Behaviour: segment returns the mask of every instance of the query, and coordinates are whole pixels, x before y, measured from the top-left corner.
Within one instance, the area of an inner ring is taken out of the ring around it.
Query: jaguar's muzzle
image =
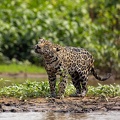
[[[35,45],[34,49],[36,53],[39,53],[40,49],[41,48],[37,45]]]

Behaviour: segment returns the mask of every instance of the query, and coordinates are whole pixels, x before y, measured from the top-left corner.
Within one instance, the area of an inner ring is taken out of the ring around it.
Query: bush
[[[35,0],[34,1],[28,0],[23,0],[25,1],[19,0],[14,1],[8,0],[3,0],[0,5],[0,18],[1,16],[0,25],[0,38],[1,42],[0,45],[1,50],[0,50],[3,54],[11,59],[15,58],[21,61],[29,60],[33,63],[38,64],[39,59],[32,54],[33,47],[36,43],[39,37],[48,39],[56,43],[63,45],[67,45],[74,46],[83,47],[91,51],[94,56],[96,60],[95,65],[98,67],[104,68],[109,70],[112,69],[119,72],[120,66],[120,62],[118,58],[120,57],[120,30],[119,1],[110,0],[112,1],[104,0],[97,0],[99,1],[92,0],[88,0],[87,2],[83,0],[79,1],[77,0],[73,1],[69,0],[59,0],[55,1],[55,0],[50,1],[40,0],[41,1]]]
[[[7,64],[11,62],[9,60],[7,56],[6,58],[1,52],[0,54],[0,63],[3,64]]]

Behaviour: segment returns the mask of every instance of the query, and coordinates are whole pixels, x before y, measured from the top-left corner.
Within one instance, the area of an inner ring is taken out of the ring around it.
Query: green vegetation
[[[26,81],[25,83],[21,84],[15,84],[11,86],[5,87],[0,89],[0,96],[11,97],[17,97],[21,99],[24,99],[30,97],[44,97],[48,95],[49,91],[48,82],[34,82]]]
[[[33,47],[36,43],[39,37],[41,38],[45,38],[54,42],[54,43],[58,43],[62,45],[68,45],[72,46],[83,47],[91,51],[96,60],[95,63],[96,67],[106,70],[118,71],[119,73],[120,67],[120,52],[120,13],[120,2],[117,0],[76,0],[73,1],[69,0],[33,0],[35,1],[27,0],[1,0],[0,9],[0,53],[1,51],[0,58],[0,63],[5,62],[10,59],[10,60],[14,58],[20,61],[28,60],[32,63],[38,65],[39,60],[33,53]]]
[[[45,97],[49,96],[49,85],[47,81],[43,82],[39,82],[33,81],[35,82],[26,81],[25,83],[21,84],[14,84],[14,85],[2,88],[0,88],[0,96],[9,97],[16,97],[22,99],[24,99],[32,97]],[[101,96],[107,97],[111,97],[120,96],[120,85],[102,85],[100,83],[98,87],[89,86],[88,88],[88,92],[87,96],[92,96],[103,97]],[[65,97],[66,96],[67,96],[74,92],[75,90],[72,84],[69,84],[66,89]]]
[[[39,66],[38,67],[34,65],[28,65],[23,63],[19,64],[13,63],[15,64],[1,64],[0,67],[0,73],[38,73],[43,74],[41,73],[46,73],[45,69]]]
[[[96,96],[101,97],[99,96],[103,97],[101,96],[106,97],[113,97],[120,96],[120,85],[114,84],[116,85],[104,85],[98,84],[98,87],[89,86],[88,89],[89,89],[88,92],[88,96]]]

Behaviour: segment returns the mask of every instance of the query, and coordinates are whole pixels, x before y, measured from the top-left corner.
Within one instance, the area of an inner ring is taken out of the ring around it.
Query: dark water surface
[[[61,113],[45,112],[36,112],[20,113],[0,113],[0,120],[120,120],[120,112],[112,111],[110,112],[101,112],[85,113]]]

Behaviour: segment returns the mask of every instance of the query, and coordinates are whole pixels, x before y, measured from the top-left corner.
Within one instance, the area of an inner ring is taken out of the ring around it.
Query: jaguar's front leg
[[[65,72],[61,74],[60,77],[60,82],[58,86],[59,88],[58,98],[63,98],[64,97],[65,89],[67,84],[68,74]]]
[[[49,81],[50,91],[51,96],[49,97],[54,97],[55,99],[56,95],[56,86],[55,88],[56,84],[56,75],[54,74],[51,75],[50,73],[48,76]]]

